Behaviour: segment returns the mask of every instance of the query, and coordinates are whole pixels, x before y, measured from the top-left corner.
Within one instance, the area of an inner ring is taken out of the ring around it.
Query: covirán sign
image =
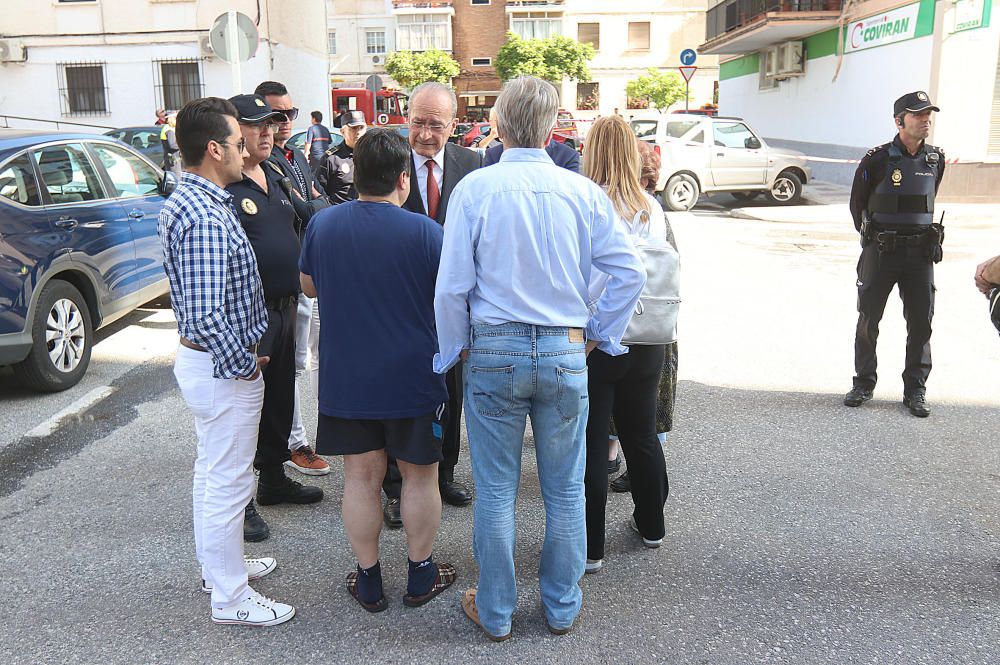
[[[914,3],[894,10],[860,20],[849,24],[846,34],[845,52],[852,52],[903,41],[914,38],[917,31],[917,20],[920,7],[920,3]]]

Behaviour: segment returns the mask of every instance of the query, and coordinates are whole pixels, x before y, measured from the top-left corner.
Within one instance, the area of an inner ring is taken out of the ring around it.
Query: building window
[[[628,50],[650,50],[650,22],[628,22]]]
[[[488,57],[475,57],[477,58],[472,58],[471,62],[472,66],[492,66],[492,58]]]
[[[451,16],[444,14],[405,14],[397,16],[397,32],[396,49],[401,50],[417,51],[436,50],[450,51],[452,47],[451,32]]]
[[[337,55],[337,46],[336,31],[331,29],[328,33],[328,55]]]
[[[471,0],[471,5],[487,5],[491,4],[491,0]]]
[[[154,62],[154,86],[156,93],[157,103],[160,108],[171,110],[177,110],[183,107],[187,102],[204,96],[204,87],[202,81],[200,60],[164,60]]]
[[[366,53],[369,55],[378,55],[385,54],[386,50],[385,33],[383,29],[378,31],[366,31]]]
[[[510,30],[523,39],[545,39],[562,33],[562,16],[550,15],[544,12],[532,12],[523,14],[512,14]]]
[[[97,0],[58,0],[59,4],[78,3],[86,3],[88,2],[96,4]]]
[[[600,23],[578,23],[578,34],[577,41],[583,44],[590,44],[596,51],[600,49]]]
[[[593,82],[587,83],[579,82],[577,85],[577,110],[597,110],[599,103],[599,83]]]
[[[109,113],[109,109],[105,70],[105,63],[60,63],[58,66],[60,89],[61,110],[63,115],[97,115]]]

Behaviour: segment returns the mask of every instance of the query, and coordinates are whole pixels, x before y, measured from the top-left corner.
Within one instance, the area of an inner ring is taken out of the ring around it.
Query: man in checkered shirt
[[[202,590],[211,594],[212,619],[215,623],[264,626],[280,624],[294,617],[295,608],[266,598],[249,587],[248,581],[269,574],[277,566],[273,558],[243,559],[243,510],[253,495],[254,479],[252,468],[264,391],[261,369],[269,358],[256,356],[256,346],[268,325],[263,293],[254,252],[238,220],[227,185],[241,180],[244,148],[235,107],[221,98],[204,98],[186,104],[177,116],[177,137],[186,170],[159,215],[158,228],[180,340],[174,372],[182,394],[195,419],[198,440],[193,485],[193,507],[196,554],[202,569]]]

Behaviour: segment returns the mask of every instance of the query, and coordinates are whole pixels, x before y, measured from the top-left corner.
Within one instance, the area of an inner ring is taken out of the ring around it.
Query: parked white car
[[[800,198],[804,187],[812,173],[802,153],[769,147],[740,117],[712,117],[690,114],[659,114],[631,119],[630,124],[637,137],[653,144],[661,156],[661,174],[656,188],[668,210],[687,211],[696,204],[701,193],[728,192],[739,200],[749,200],[764,192],[775,203],[796,204]]]

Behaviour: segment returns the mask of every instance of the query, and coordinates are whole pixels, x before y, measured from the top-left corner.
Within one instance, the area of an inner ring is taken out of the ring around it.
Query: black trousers
[[[608,455],[609,421],[613,415],[628,469],[634,506],[633,516],[641,533],[647,539],[663,538],[664,533],[664,506],[669,490],[664,455],[656,433],[656,414],[659,382],[665,355],[665,347],[661,345],[633,345],[625,356],[610,356],[599,350],[594,350],[588,357],[588,384],[590,409],[587,423],[585,485],[587,540],[587,559],[604,559],[605,533],[605,516],[608,488]]]
[[[461,435],[461,419],[464,389],[462,375],[462,363],[459,362],[447,372],[445,379],[448,395],[447,412],[450,416],[445,424],[442,442],[442,452],[443,458],[439,465],[439,483],[452,482],[454,478],[454,470],[459,458]],[[402,478],[395,460],[391,456],[388,460],[387,469],[383,482],[383,490],[388,498],[400,498],[401,492]]]
[[[877,382],[877,366],[876,347],[880,323],[888,297],[894,285],[897,285],[907,326],[905,368],[902,374],[905,395],[923,392],[931,369],[930,341],[935,295],[933,264],[926,256],[924,247],[898,248],[891,254],[880,253],[875,242],[863,248],[858,264],[858,319],[855,344],[855,376],[853,382],[855,387],[872,390]]]
[[[268,309],[268,327],[258,347],[258,356],[270,356],[270,362],[262,369],[265,388],[254,467],[261,471],[262,476],[283,473],[282,464],[289,459],[288,440],[293,420],[295,382],[295,323],[297,304],[293,303],[280,310]]]

